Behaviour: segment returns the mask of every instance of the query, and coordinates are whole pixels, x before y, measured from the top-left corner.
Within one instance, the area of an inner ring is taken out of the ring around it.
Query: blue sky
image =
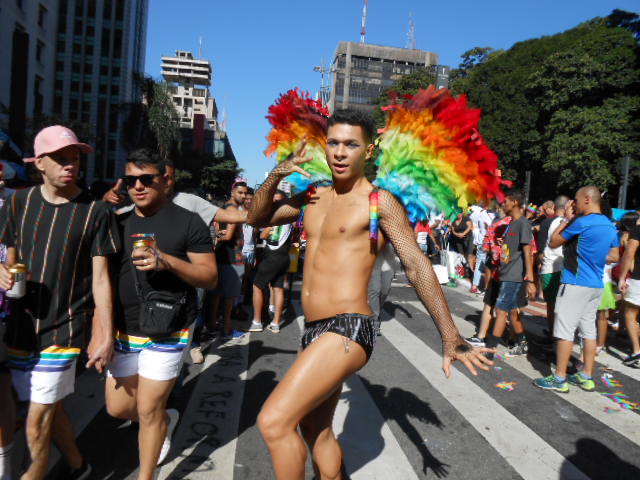
[[[237,159],[250,183],[260,182],[274,162],[263,156],[269,125],[264,118],[268,107],[280,93],[296,86],[314,93],[320,88],[320,74],[312,71],[324,55],[325,63],[330,62],[339,41],[359,41],[363,0],[325,0],[321,1],[291,0],[182,0],[151,0],[149,10],[146,61],[146,72],[155,77],[160,76],[160,57],[178,50],[192,50],[197,56],[199,36],[203,38],[202,56],[212,62],[213,73],[212,90],[219,108],[227,110],[227,129]],[[422,0],[369,0],[366,43],[404,47],[406,43],[410,12],[413,16],[417,48],[439,53],[441,64],[457,66],[462,53],[475,46],[488,46],[505,49],[519,41],[560,32],[596,16],[606,16],[615,8],[638,12],[638,0],[501,0],[438,2]]]

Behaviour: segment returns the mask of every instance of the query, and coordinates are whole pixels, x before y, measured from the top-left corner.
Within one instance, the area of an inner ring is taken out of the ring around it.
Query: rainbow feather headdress
[[[381,108],[387,112],[387,121],[377,141],[380,152],[377,160],[378,172],[374,184],[394,194],[406,207],[411,223],[425,220],[432,214],[443,213],[447,216],[474,203],[486,203],[492,199],[503,200],[502,186],[511,184],[501,178],[496,155],[486,144],[478,130],[481,110],[468,108],[465,95],[453,99],[448,90],[431,87],[412,96],[405,96],[401,102],[392,97],[392,104]],[[331,172],[326,161],[325,148],[328,111],[320,103],[294,89],[281,96],[269,109],[268,119],[273,127],[268,137],[269,145],[265,152],[267,156],[275,153],[278,163],[294,152],[303,137],[307,138],[307,154],[313,160],[301,166],[313,176],[309,179],[297,173],[286,177],[296,192],[305,190],[311,183],[331,182]]]
[[[301,92],[297,89],[292,89],[279,97],[273,105],[269,107],[267,118],[272,127],[267,139],[269,143],[268,147],[265,151],[265,156],[271,156],[274,152],[278,163],[284,160],[297,149],[302,138],[307,137],[306,156],[311,157],[311,161],[300,166],[311,175],[310,179],[298,173],[290,174],[286,179],[292,186],[294,192],[305,191],[310,184],[331,181],[331,172],[326,160],[325,148],[328,111],[321,102],[310,98],[308,93]]]
[[[391,104],[382,108],[387,112],[387,122],[377,143],[381,152],[377,160],[378,170],[375,184],[397,196],[401,200],[408,212],[410,221],[415,222],[428,218],[430,213],[443,213],[447,216],[474,203],[485,203],[495,198],[500,202],[503,197],[501,187],[510,183],[501,179],[496,155],[486,144],[478,130],[481,110],[468,108],[465,95],[453,98],[447,89],[436,90],[433,85],[413,96],[406,96],[401,103],[394,97]]]

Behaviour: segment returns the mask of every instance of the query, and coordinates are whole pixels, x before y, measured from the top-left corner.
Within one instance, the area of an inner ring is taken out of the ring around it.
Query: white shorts
[[[76,361],[81,349],[75,348],[63,348],[54,346],[44,350],[37,355],[9,348],[7,365],[10,369],[13,385],[17,393],[19,401],[28,401],[41,404],[54,404],[74,392]]]
[[[189,341],[189,327],[181,331],[175,332],[166,339],[155,341],[145,337],[139,337],[117,333],[116,338],[114,355],[107,369],[107,375],[117,378],[121,378],[137,375],[153,380],[162,381],[174,379],[179,375],[183,360],[183,354]]]
[[[561,284],[557,296],[555,307],[554,337],[561,339],[572,341],[574,340],[576,330],[579,330],[580,336],[584,339],[597,339],[596,319],[598,309],[600,305],[603,288],[593,288],[568,284]]]
[[[636,306],[640,306],[640,280],[637,280],[629,278],[627,281],[627,290],[624,296],[624,300]]]

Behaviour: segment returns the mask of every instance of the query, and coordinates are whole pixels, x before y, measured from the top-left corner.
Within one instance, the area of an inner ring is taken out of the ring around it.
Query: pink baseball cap
[[[36,136],[34,142],[34,157],[22,159],[25,162],[33,162],[36,158],[56,152],[68,146],[76,146],[84,153],[89,153],[94,150],[90,145],[80,142],[74,132],[69,128],[59,125],[55,125],[42,129]]]

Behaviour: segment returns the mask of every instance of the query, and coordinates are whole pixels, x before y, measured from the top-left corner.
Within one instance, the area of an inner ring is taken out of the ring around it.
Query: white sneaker
[[[168,417],[168,422],[166,436],[163,444],[161,450],[160,455],[158,459],[157,465],[162,464],[166,458],[170,450],[171,446],[171,442],[172,436],[176,426],[179,420],[180,415],[177,409],[167,409],[166,413]]]
[[[261,322],[257,322],[253,321],[252,322],[249,329],[247,330],[250,332],[262,332],[263,330],[263,326]]]

